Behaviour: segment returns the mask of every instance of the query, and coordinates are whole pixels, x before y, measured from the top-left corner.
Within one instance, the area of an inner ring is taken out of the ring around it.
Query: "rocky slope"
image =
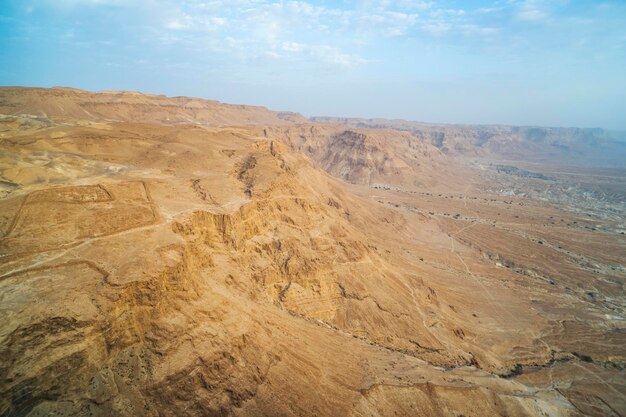
[[[58,115],[42,118],[7,116],[0,121],[0,177],[3,193],[0,202],[0,363],[0,415],[122,415],[309,416],[448,415],[563,416],[624,414],[625,314],[623,252],[626,242],[621,234],[597,229],[594,222],[550,205],[529,200],[482,194],[472,183],[482,178],[408,132],[310,124],[228,127],[170,124],[155,115],[155,123],[113,122],[95,116],[74,118],[60,111]],[[128,117],[126,106],[106,110],[112,118]],[[152,106],[140,107],[148,120]]]

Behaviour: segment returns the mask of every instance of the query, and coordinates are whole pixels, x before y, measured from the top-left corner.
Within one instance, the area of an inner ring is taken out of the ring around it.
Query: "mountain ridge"
[[[9,115],[30,114],[54,118],[70,118],[86,120],[110,120],[161,123],[168,124],[193,123],[208,125],[241,124],[289,124],[299,122],[306,122],[307,118],[297,113],[272,111],[264,107],[222,103],[218,101],[184,96],[167,96],[120,90],[111,90],[95,92],[64,87],[49,88],[21,87],[0,87],[0,113]]]

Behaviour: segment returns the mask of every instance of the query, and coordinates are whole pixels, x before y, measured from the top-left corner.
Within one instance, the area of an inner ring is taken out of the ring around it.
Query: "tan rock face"
[[[170,99],[133,93],[92,94],[78,91],[2,89],[4,112],[28,103],[31,115],[43,111],[50,117],[6,116],[0,123],[0,233],[0,415],[129,415],[338,416],[625,415],[624,265],[620,264],[626,245],[615,217],[595,218],[522,197],[506,197],[485,191],[502,180],[474,170],[405,131],[332,125],[297,124],[297,116],[223,105],[192,99]],[[207,128],[207,120],[219,114],[234,125],[246,120],[265,126]],[[196,125],[171,124],[172,114],[189,114]],[[51,114],[60,99],[67,111]]]
[[[442,186],[446,191],[466,189],[473,179],[474,175],[459,164],[444,155],[437,147],[417,138],[408,132],[390,129],[356,128],[344,125],[316,125],[307,124],[295,126],[281,126],[258,128],[258,134],[267,137],[278,138],[292,148],[303,152],[323,170],[340,179],[355,184],[387,186],[399,186],[406,189],[427,188],[432,190]]]

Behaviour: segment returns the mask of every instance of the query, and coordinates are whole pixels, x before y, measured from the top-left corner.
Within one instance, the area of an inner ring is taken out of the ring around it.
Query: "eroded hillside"
[[[2,118],[0,132],[2,199],[0,203],[0,309],[5,319],[0,326],[0,412],[4,415],[233,415],[244,416],[507,415],[623,415],[626,408],[624,369],[626,350],[623,252],[626,242],[615,220],[604,223],[544,202],[484,193],[484,176],[406,131],[288,122],[265,109],[250,127],[210,127],[211,111],[191,125],[170,122],[148,105],[135,104],[133,112],[100,103],[111,99],[97,96],[99,113],[68,114],[35,108]],[[25,102],[3,95],[5,109]],[[232,117],[234,126],[249,117],[245,111]],[[67,108],[90,108],[65,97]],[[28,101],[48,103],[47,92]],[[173,105],[168,115],[188,112]],[[157,99],[136,95],[138,103]]]

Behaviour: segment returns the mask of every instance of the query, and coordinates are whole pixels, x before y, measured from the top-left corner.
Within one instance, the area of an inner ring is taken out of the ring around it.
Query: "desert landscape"
[[[626,416],[626,170],[626,147],[603,130],[504,126],[440,125],[397,120],[318,117],[185,97],[170,97],[119,91],[91,92],[67,88],[1,87],[0,100],[0,415],[5,416]]]

